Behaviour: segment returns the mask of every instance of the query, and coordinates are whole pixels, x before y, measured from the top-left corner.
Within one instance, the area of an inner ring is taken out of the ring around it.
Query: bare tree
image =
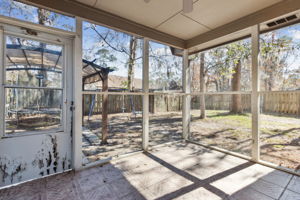
[[[128,58],[126,62],[124,64],[127,68],[128,70],[127,77],[127,81],[128,82],[124,83],[126,85],[126,89],[133,91],[135,86],[134,87],[135,73],[134,75],[136,65],[136,61],[142,57],[137,57],[137,51],[139,50],[138,39],[137,37],[128,35],[126,34],[109,29],[103,28],[104,29],[99,31],[97,26],[92,24],[88,28],[94,31],[98,37],[98,43],[101,44],[101,48],[106,49],[111,52],[115,52],[123,54],[124,56]],[[95,49],[99,48],[99,46],[94,46]],[[90,50],[91,53],[94,50]],[[114,68],[118,69],[118,66]]]
[[[133,36],[130,36],[129,51],[128,71],[127,86],[127,88],[131,91],[133,91],[135,86],[134,85],[134,81],[135,73],[134,75],[135,68],[134,70],[136,58],[137,42],[137,38]]]
[[[202,93],[206,91],[205,86],[206,88],[205,79],[205,53],[203,52],[201,53],[200,54],[200,92]],[[200,115],[200,119],[202,119],[206,118],[205,107],[205,96],[206,95],[202,94],[200,96],[200,111],[201,109]]]
[[[294,73],[289,66],[294,62],[290,59],[296,56],[296,53],[298,53],[299,47],[298,43],[293,41],[293,39],[279,34],[275,31],[268,33],[264,34],[261,38],[261,58],[263,77],[262,75],[264,89],[268,91],[283,89],[286,87],[295,87],[292,85],[285,85],[290,76],[286,76]]]

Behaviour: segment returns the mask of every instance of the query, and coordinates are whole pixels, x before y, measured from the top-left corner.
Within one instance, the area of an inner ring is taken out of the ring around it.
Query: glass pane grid
[[[5,92],[5,135],[12,136],[16,134],[35,133],[54,130],[62,130],[63,126],[63,65],[62,61],[63,57],[63,47],[59,45],[54,45],[25,38],[10,36],[6,36],[5,84],[4,86]]]

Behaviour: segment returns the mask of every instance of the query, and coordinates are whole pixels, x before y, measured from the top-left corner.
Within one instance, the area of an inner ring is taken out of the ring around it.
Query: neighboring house
[[[114,75],[108,75],[108,84],[109,90],[126,90],[126,87],[127,77],[120,76]],[[93,90],[97,89],[101,90],[102,86],[102,83],[99,79],[99,81],[92,83],[86,83],[85,88],[87,90],[93,89]],[[134,79],[134,86],[135,90],[141,90],[142,88],[142,79]]]

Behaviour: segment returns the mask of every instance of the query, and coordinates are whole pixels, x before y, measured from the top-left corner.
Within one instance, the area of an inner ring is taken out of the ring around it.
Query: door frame
[[[2,94],[5,90],[5,86],[4,82],[5,78],[5,48],[6,44],[5,39],[6,35],[10,35],[45,42],[52,44],[63,45],[64,62],[63,89],[63,102],[65,102],[63,108],[62,124],[64,128],[63,131],[51,130],[43,132],[45,133],[37,132],[30,134],[22,135],[6,136],[5,133],[5,111],[0,112],[0,140],[15,137],[22,137],[27,135],[46,134],[54,134],[60,132],[59,134],[70,134],[71,169],[81,169],[82,167],[81,163],[82,159],[81,144],[81,123],[77,123],[81,117],[81,99],[77,99],[79,95],[81,98],[81,90],[78,90],[78,85],[81,85],[82,51],[81,42],[82,44],[82,35],[78,34],[78,30],[82,28],[82,21],[76,18],[76,32],[67,31],[32,23],[6,17],[0,16],[0,63],[4,67],[0,67],[0,94]],[[0,110],[5,107],[5,95],[0,95]],[[32,35],[27,33],[35,33],[38,35]]]

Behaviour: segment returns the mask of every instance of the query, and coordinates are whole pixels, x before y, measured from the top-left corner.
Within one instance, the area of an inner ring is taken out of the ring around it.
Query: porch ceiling
[[[230,34],[243,30],[253,25],[265,22],[286,14],[300,10],[300,0],[199,0],[194,0],[194,8],[193,12],[186,14],[182,12],[182,0],[150,0],[149,4],[142,0],[54,0],[50,1],[46,0],[18,0],[23,2],[32,4],[56,11],[71,15],[80,17],[84,19],[129,33],[149,38],[156,41],[181,49],[190,49],[190,53],[202,49],[201,45],[210,46],[209,42],[217,39],[219,44],[225,41],[219,41],[223,36],[230,39],[235,39],[236,33],[231,38]],[[239,33],[238,35],[246,36]]]
[[[182,0],[151,0],[148,4],[143,0],[76,0],[82,3],[108,12],[146,26],[182,39],[187,40],[220,26],[236,20],[250,14],[279,2],[283,0],[204,0],[194,0],[194,11],[185,15],[182,11]]]

